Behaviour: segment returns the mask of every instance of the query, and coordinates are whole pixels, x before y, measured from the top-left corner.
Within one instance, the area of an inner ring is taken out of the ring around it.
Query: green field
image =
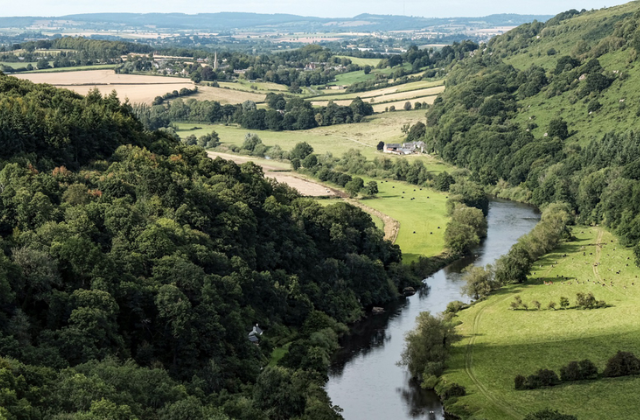
[[[314,147],[315,153],[323,154],[329,152],[338,157],[351,149],[360,150],[369,160],[381,155],[375,148],[379,141],[392,143],[402,141],[404,137],[400,128],[407,123],[413,124],[424,119],[424,110],[398,113],[391,113],[369,117],[366,122],[320,127],[309,130],[289,131],[276,132],[272,131],[249,130],[234,126],[214,125],[186,123],[176,123],[180,130],[178,134],[183,137],[193,134],[199,137],[214,130],[218,133],[223,144],[233,144],[241,147],[247,132],[254,132],[258,134],[264,143],[269,146],[279,145],[285,150],[291,150],[298,142],[305,141]],[[201,129],[192,131],[192,127],[201,127]]]
[[[441,86],[445,83],[442,79],[435,81],[424,81],[412,82],[392,87],[383,88],[370,91],[353,93],[334,94],[330,93],[313,98],[313,100],[341,100],[354,99],[358,97],[365,99],[376,97],[387,94],[409,92],[417,90]]]
[[[380,59],[372,58],[360,58],[348,56],[337,56],[335,57],[342,58],[347,58],[353,62],[351,63],[358,65],[362,67],[366,65],[373,67],[377,66],[381,60]]]
[[[112,69],[117,66],[114,64],[105,64],[101,65],[79,66],[70,67],[52,68],[40,70],[35,70],[24,73],[37,73],[60,72],[69,72],[91,70],[99,70]]]
[[[263,82],[251,82],[244,80],[239,80],[235,82],[217,82],[221,88],[227,88],[245,91],[276,91],[278,92],[287,91],[288,86],[275,83]]]
[[[391,74],[400,68],[398,66],[392,68],[376,69],[372,70],[369,74],[364,74],[364,70],[357,71],[339,74],[334,82],[328,83],[328,85],[349,85],[370,80],[374,80],[376,78],[376,74],[380,74],[387,75]],[[406,63],[402,66],[406,70],[410,70],[412,65]]]
[[[387,181],[375,179],[378,184],[379,192],[376,198],[366,199],[361,200],[362,203],[392,217],[400,222],[400,231],[396,242],[400,247],[403,253],[403,262],[415,261],[419,256],[433,256],[441,254],[444,249],[444,232],[449,219],[446,215],[446,198],[447,194],[424,188],[398,181]],[[374,179],[364,177],[365,184]]]
[[[26,68],[30,63],[34,69],[37,67],[37,62],[6,62],[0,61],[0,66],[9,66],[15,69],[22,69]],[[53,61],[49,61],[49,65],[53,65]]]
[[[542,368],[553,369],[559,374],[559,368],[571,361],[591,359],[602,372],[607,360],[619,350],[631,351],[640,356],[640,326],[637,321],[640,316],[640,270],[635,265],[632,250],[620,246],[614,236],[600,228],[572,227],[576,240],[563,244],[535,264],[527,284],[508,286],[486,300],[459,314],[461,324],[458,328],[464,339],[455,346],[444,381],[458,383],[466,387],[468,395],[459,399],[457,405],[464,405],[478,417],[495,420],[520,419],[527,413],[549,407],[576,416],[581,420],[612,419],[638,419],[637,395],[640,390],[640,376],[566,383],[556,387],[515,392],[514,377],[519,374],[527,376]],[[573,309],[544,310],[550,301],[559,302],[561,296],[568,297],[573,307],[577,292],[592,292],[598,300],[604,300],[611,306],[603,309],[585,310]],[[543,310],[510,310],[510,304],[516,294],[531,308],[533,299],[542,302]],[[606,281],[606,288],[594,282],[599,279]],[[553,286],[544,285],[542,281],[553,281]],[[601,264],[596,268],[592,265],[596,262]]]

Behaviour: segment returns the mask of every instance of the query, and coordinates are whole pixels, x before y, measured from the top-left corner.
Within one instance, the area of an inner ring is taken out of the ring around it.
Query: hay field
[[[445,87],[443,86],[438,86],[434,87],[409,91],[384,94],[379,94],[375,96],[359,96],[363,99],[373,104],[378,103],[386,103],[390,106],[396,104],[391,102],[403,101],[403,103],[409,100],[416,100],[425,101],[425,98],[433,98],[431,104],[436,96],[444,91]],[[350,98],[341,100],[336,94],[336,100],[332,101],[339,105],[348,105],[354,100]],[[326,106],[329,102],[327,99],[322,101],[312,101],[313,106]],[[380,113],[381,111],[376,110],[375,104],[373,109]],[[369,95],[375,90],[371,92],[368,92]],[[383,106],[381,110],[385,110]]]
[[[22,79],[29,80],[35,83],[47,83],[57,87],[70,89],[85,96],[90,90],[97,88],[104,95],[110,94],[114,89],[121,100],[128,99],[132,103],[151,103],[156,96],[161,96],[166,93],[184,88],[193,89],[194,85],[189,79],[140,75],[118,74],[111,70],[93,70],[89,71],[81,71],[19,74],[14,76]]]
[[[444,89],[444,80],[439,80],[435,81],[424,81],[412,82],[400,85],[383,88],[364,92],[337,94],[333,92],[315,99],[330,100],[355,99],[357,96],[363,99],[404,92],[415,91],[427,88],[433,88],[441,86],[441,89]]]
[[[198,100],[211,100],[220,102],[222,104],[237,104],[248,100],[256,102],[265,102],[266,94],[248,92],[244,91],[220,88],[204,86],[198,86],[198,93],[190,96],[187,98],[194,98]]]
[[[46,83],[58,86],[99,85],[138,84],[189,84],[193,85],[189,79],[185,79],[170,77],[141,75],[121,74],[117,74],[111,70],[94,70],[92,71],[84,71],[57,73],[49,74],[39,73],[19,74],[14,76],[23,79],[28,79],[35,83]]]

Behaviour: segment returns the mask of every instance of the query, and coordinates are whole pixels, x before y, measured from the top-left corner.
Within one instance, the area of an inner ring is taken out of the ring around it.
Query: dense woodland
[[[386,240],[367,214],[345,203],[323,207],[280,184],[266,180],[258,166],[209,159],[202,148],[182,145],[168,133],[145,131],[130,107],[113,96],[102,98],[96,93],[85,96],[0,75],[0,249],[0,417],[11,419],[87,419],[108,418],[129,419],[293,419],[340,419],[322,388],[329,359],[346,324],[361,317],[366,307],[393,299],[403,287],[419,284],[419,279],[401,265],[401,250]],[[275,366],[267,366],[273,347],[290,341],[289,353]],[[256,322],[265,332],[258,347],[247,339]]]

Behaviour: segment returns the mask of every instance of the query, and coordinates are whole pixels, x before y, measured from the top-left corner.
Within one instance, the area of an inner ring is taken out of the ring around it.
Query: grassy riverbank
[[[451,409],[457,413],[463,406],[479,418],[496,419],[521,419],[526,413],[549,407],[577,416],[581,420],[608,418],[615,419],[637,419],[637,395],[640,390],[640,378],[632,377],[576,382],[539,390],[518,391],[514,390],[514,377],[519,374],[529,376],[542,367],[557,371],[570,361],[588,358],[602,371],[608,359],[619,350],[640,353],[640,327],[637,322],[640,312],[640,270],[633,263],[633,251],[618,245],[615,237],[601,228],[573,227],[573,233],[577,239],[563,244],[537,262],[527,283],[504,288],[489,298],[460,313],[458,319],[463,323],[457,328],[465,338],[454,346],[448,369],[443,378],[446,382],[456,382],[466,387],[468,395],[459,399]],[[611,306],[603,309],[583,310],[573,308],[577,292],[592,292],[598,300],[604,300]],[[533,309],[533,301],[542,302],[542,310],[511,310],[510,304],[516,294]],[[546,310],[549,301],[559,303],[561,295],[571,301],[570,309]],[[554,283],[550,287],[544,281]]]

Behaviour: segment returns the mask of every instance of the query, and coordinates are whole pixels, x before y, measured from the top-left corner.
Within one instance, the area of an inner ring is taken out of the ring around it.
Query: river
[[[329,371],[329,379],[326,389],[333,403],[342,407],[344,420],[387,420],[420,419],[438,420],[445,419],[442,405],[434,392],[423,390],[409,378],[405,367],[397,366],[404,344],[404,334],[415,327],[415,320],[419,313],[425,311],[436,313],[444,311],[448,303],[455,300],[468,301],[466,297],[461,295],[461,270],[470,264],[483,266],[491,263],[507,252],[519,237],[529,232],[537,223],[540,217],[537,211],[529,206],[505,200],[491,200],[488,216],[488,234],[483,244],[478,247],[471,256],[447,266],[425,280],[428,286],[415,295],[387,305],[383,315],[371,316],[353,326],[350,334],[341,340],[342,348],[335,356]]]

